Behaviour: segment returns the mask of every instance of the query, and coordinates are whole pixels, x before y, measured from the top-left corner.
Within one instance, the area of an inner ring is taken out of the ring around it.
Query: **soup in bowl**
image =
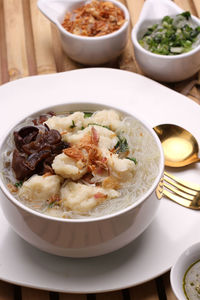
[[[14,230],[25,240],[39,249],[56,255],[74,257],[87,257],[105,254],[121,248],[135,239],[146,229],[153,219],[159,205],[162,194],[162,178],[164,166],[164,158],[161,144],[157,136],[151,127],[137,117],[115,108],[99,104],[85,103],[68,103],[47,108],[28,116],[15,125],[3,139],[0,146],[1,164],[1,176],[0,181],[2,204],[2,208],[6,217]]]

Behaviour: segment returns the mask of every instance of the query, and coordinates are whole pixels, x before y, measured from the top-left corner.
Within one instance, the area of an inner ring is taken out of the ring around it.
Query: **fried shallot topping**
[[[104,171],[108,171],[107,158],[102,156],[102,154],[100,148],[98,147],[99,137],[98,133],[94,127],[92,127],[91,130],[91,135],[86,135],[81,139],[79,144],[73,146],[63,150],[63,153],[70,157],[71,158],[77,161],[81,161],[80,160],[86,164],[88,168],[88,172],[92,172],[96,174],[100,174]]]
[[[96,37],[106,35],[111,33],[117,30],[124,24],[125,20],[124,14],[122,10],[118,7],[109,1],[104,1],[94,0],[82,6],[77,9],[67,13],[63,22],[62,25],[66,30],[73,34],[91,37]]]
[[[17,193],[18,192],[18,188],[14,185],[10,183],[8,184],[7,185],[7,186],[10,192],[13,193]]]
[[[99,192],[95,194],[94,193],[94,198],[98,199],[102,199],[102,200],[107,198],[107,195],[103,193]]]
[[[75,146],[71,146],[73,147],[67,148],[63,150],[64,154],[77,161],[82,160],[82,161],[84,160],[84,156],[81,149]]]
[[[92,135],[91,136],[92,143],[95,145],[98,145],[99,140],[99,136],[97,130],[93,127],[92,126],[91,131]]]

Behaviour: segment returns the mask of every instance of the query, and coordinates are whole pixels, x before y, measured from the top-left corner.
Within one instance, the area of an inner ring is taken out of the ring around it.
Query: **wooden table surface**
[[[41,14],[37,8],[37,0],[0,0],[0,84],[20,78],[31,75],[46,74],[65,71],[87,67],[71,61],[63,52],[60,43],[59,35],[56,28]],[[124,290],[106,293],[83,295],[57,293],[49,291],[43,291],[15,285],[0,281],[0,300],[48,300],[87,300],[130,300],[175,300],[176,298],[171,289],[169,281],[169,272],[144,284]],[[177,91],[186,95],[195,101],[200,104],[200,77],[197,73],[193,78],[179,83],[167,85],[169,87]],[[111,67],[138,73],[141,73],[135,61],[133,48],[130,40],[124,52],[117,61],[106,65],[106,67]],[[139,15],[144,2],[144,0],[120,0],[128,7],[131,17],[131,29],[137,21]],[[200,0],[174,0],[175,3],[185,10],[189,10],[192,14],[200,17]]]

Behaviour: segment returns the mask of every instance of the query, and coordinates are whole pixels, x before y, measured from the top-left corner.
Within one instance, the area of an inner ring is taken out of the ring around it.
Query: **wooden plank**
[[[54,73],[57,71],[53,52],[53,45],[52,47],[53,42],[51,34],[51,25],[49,21],[48,21],[46,17],[44,17],[37,7],[37,0],[30,0],[30,4],[31,16],[33,32],[34,42],[36,61],[37,69],[37,73],[39,74],[43,74]]]
[[[128,44],[127,44],[126,48],[123,53],[119,59],[118,64],[118,68],[129,71],[142,74],[142,73],[136,61],[134,53],[134,50],[131,39],[131,32],[133,27],[137,21],[144,2],[143,0],[138,1],[136,0],[121,0],[122,3],[126,5],[129,11],[130,17],[129,36]]]
[[[22,0],[23,11],[24,19],[25,40],[26,46],[26,51],[28,66],[29,71],[29,75],[36,75],[37,73],[36,59],[35,55],[35,51],[33,35],[33,31],[31,19],[30,8],[30,2],[26,0]]]
[[[196,75],[188,79],[181,82],[175,83],[170,83],[168,86],[168,87],[173,89],[182,94],[189,97],[191,99],[199,104],[200,104],[200,89],[197,89],[197,84],[199,84],[200,82],[199,78],[198,80],[199,74],[200,73],[196,74],[194,74]]]
[[[96,300],[123,300],[123,295],[121,291],[116,291],[114,292],[102,293],[96,294]]]
[[[141,1],[135,0],[126,0],[127,6],[129,11],[132,24],[133,27],[137,22],[142,8],[144,3],[144,0],[139,0]]]
[[[196,102],[198,104],[200,104],[200,100],[199,93],[198,91],[198,96],[193,93],[193,90],[188,97],[192,100]]]
[[[142,74],[142,72],[139,67],[137,63],[135,58],[133,46],[132,44],[130,34],[131,36],[131,30],[130,28],[129,39],[126,48],[120,57],[118,61],[118,68],[124,70],[130,71],[136,73]]]
[[[2,84],[2,75],[3,71],[2,73],[3,65],[2,65],[3,63],[3,57],[2,52],[3,52],[5,56],[6,51],[4,50],[5,40],[4,22],[3,7],[3,2],[4,1],[0,0],[0,42],[1,40],[0,47],[0,71],[1,69],[0,74],[0,84]]]
[[[82,294],[73,294],[59,293],[59,300],[87,300],[87,296]]]
[[[27,287],[22,287],[21,290],[22,300],[47,300],[51,299],[49,297],[49,292],[36,289],[26,288]]]
[[[167,296],[167,300],[177,300],[177,299],[174,294],[171,287],[170,280],[170,274],[168,271],[167,273],[163,275],[164,282],[166,294]]]
[[[26,55],[25,39],[24,26],[23,12],[22,5],[22,1],[20,0],[17,1],[13,0],[4,0],[4,9],[5,29],[6,39],[7,51],[8,69],[10,81],[11,80],[17,79],[28,75],[28,67]]]
[[[13,285],[10,284],[2,281],[0,281],[0,300],[14,300],[14,289]]]
[[[174,0],[174,2],[184,10],[189,11],[194,15],[196,15],[196,10],[194,4],[192,0]]]
[[[64,71],[64,55],[61,44],[59,31],[58,30],[54,24],[51,24],[51,30],[52,38],[54,42],[53,45],[53,49],[55,61],[56,67],[57,72],[61,72]],[[67,67],[66,69],[68,69]]]
[[[200,17],[200,1],[198,0],[193,0],[193,3],[197,13],[197,16]]]
[[[57,72],[61,72],[70,70],[79,69],[83,67],[83,66],[75,62],[68,57],[63,51],[60,39],[60,34],[57,28],[54,24],[51,24],[51,31],[53,43],[53,50],[54,56]]]
[[[5,32],[5,28],[4,9],[4,5],[3,0],[0,0],[0,66],[1,70],[0,75],[0,84],[2,84],[9,81],[8,69],[7,60],[7,49]]]
[[[133,300],[140,300],[138,299],[147,300],[159,300],[158,294],[157,292],[156,285],[154,280],[152,280],[144,284],[134,287],[130,289],[129,288],[130,294],[130,299]]]
[[[121,55],[118,59],[116,63],[116,67],[120,69],[129,71],[136,72],[140,73],[139,67],[137,65],[135,60],[133,46],[131,40],[131,39],[132,21],[133,20],[131,20],[129,28],[129,39],[127,45],[125,49]],[[119,2],[120,2],[126,6],[127,6],[125,0],[119,0]],[[131,18],[131,14],[130,12],[130,16]]]

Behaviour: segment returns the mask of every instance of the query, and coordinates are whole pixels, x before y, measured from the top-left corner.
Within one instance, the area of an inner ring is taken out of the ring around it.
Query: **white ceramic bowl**
[[[194,263],[199,260],[200,260],[200,242],[192,245],[188,248],[179,256],[177,260],[174,264],[171,269],[170,276],[170,280],[173,291],[176,296],[178,300],[187,300],[187,299],[184,293],[183,286],[183,279],[186,272],[189,267]]]
[[[159,206],[160,202],[159,191],[163,187],[158,184],[163,175],[164,165],[164,157],[162,147],[160,141],[152,128],[144,122],[133,116],[135,119],[139,120],[152,136],[158,146],[160,154],[160,158],[159,172],[154,182],[151,187],[145,194],[140,197],[137,202],[126,208],[116,213],[97,218],[83,219],[65,219],[48,216],[33,210],[27,207],[15,198],[9,191],[1,174],[0,178],[1,200],[2,209],[8,221],[14,230],[25,240],[36,247],[47,252],[61,256],[76,257],[87,257],[96,256],[111,252],[120,248],[126,245],[135,239],[147,228],[152,221]],[[34,118],[45,112],[52,111],[61,113],[64,111],[95,111],[100,109],[113,108],[105,105],[86,103],[68,103],[47,108],[37,112],[30,116]],[[0,157],[7,148],[6,142],[11,133],[16,126],[24,120],[20,120],[6,135],[2,140],[0,146]],[[130,114],[120,111],[126,115]]]
[[[143,7],[138,23],[134,27],[132,31],[132,43],[133,43],[136,60],[139,66],[146,76],[159,81],[168,82],[175,82],[187,79],[199,71],[200,67],[200,45],[195,48],[187,53],[182,54],[173,56],[161,55],[155,54],[148,51],[141,46],[138,41],[142,36],[148,27],[160,21],[164,16],[169,15],[174,16],[184,11],[171,1],[167,0],[146,0]],[[192,21],[196,23],[200,27],[200,20],[192,15]]]
[[[129,13],[127,9],[123,4],[118,1],[114,0],[108,0],[117,6],[124,12],[125,18],[125,22],[120,29],[112,33],[103,36],[97,37],[88,37],[75,35],[65,30],[61,24],[67,11],[72,11],[77,8],[89,1],[83,0],[38,0],[38,7],[43,14],[52,22],[56,25],[61,35],[61,41],[63,49],[68,56],[72,59],[82,64],[89,65],[100,65],[108,62],[114,59],[120,55],[124,49],[128,41]]]

